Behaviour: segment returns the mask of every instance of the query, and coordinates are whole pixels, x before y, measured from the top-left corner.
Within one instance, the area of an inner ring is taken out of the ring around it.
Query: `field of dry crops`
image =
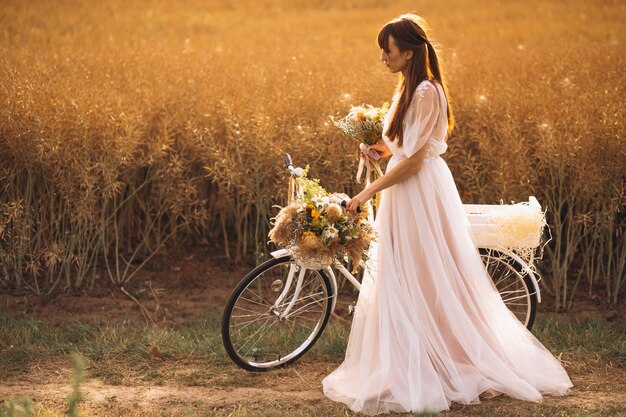
[[[552,238],[541,266],[544,290],[554,298],[556,310],[568,309],[578,297],[599,297],[611,306],[623,305],[626,269],[626,214],[624,192],[626,185],[625,93],[626,5],[619,1],[400,1],[382,4],[376,1],[241,1],[112,1],[98,2],[44,1],[4,1],[0,15],[0,220],[1,288],[13,292],[29,291],[42,295],[94,287],[102,280],[125,286],[156,253],[204,244],[212,245],[235,262],[263,259],[271,248],[266,244],[273,204],[285,204],[286,184],[280,155],[289,151],[297,165],[310,164],[312,173],[330,190],[355,194],[356,147],[329,123],[329,115],[343,115],[352,104],[389,101],[396,80],[380,63],[375,34],[388,19],[411,10],[428,19],[447,71],[451,102],[458,120],[445,156],[465,203],[519,202],[534,194],[546,209]]]

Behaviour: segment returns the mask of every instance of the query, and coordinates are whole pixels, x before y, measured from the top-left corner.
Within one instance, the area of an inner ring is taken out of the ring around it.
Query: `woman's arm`
[[[363,190],[348,202],[346,208],[351,212],[356,212],[357,207],[363,207],[366,202],[375,194],[384,189],[401,182],[414,175],[421,169],[428,147],[424,145],[421,149],[409,157],[402,160],[391,170],[370,184]]]
[[[435,85],[429,82],[424,84],[426,89],[417,93],[413,96],[409,110],[405,116],[407,124],[403,133],[404,140],[402,148],[402,152],[406,155],[406,159],[401,161],[390,171],[372,183],[350,200],[346,207],[352,211],[356,211],[357,207],[362,207],[373,195],[382,190],[405,180],[414,175],[421,169],[425,155],[428,149],[427,143],[437,123],[439,115],[439,100]]]

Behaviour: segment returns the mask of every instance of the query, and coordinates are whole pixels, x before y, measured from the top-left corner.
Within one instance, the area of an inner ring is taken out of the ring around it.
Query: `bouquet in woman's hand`
[[[341,200],[349,201],[349,197],[345,194],[329,193],[319,185],[319,179],[310,180],[306,176],[308,165],[304,174],[296,180],[301,191],[300,198],[296,199],[290,204],[282,208],[275,218],[273,227],[268,236],[272,242],[276,243],[280,247],[289,249],[293,258],[306,267],[313,269],[320,269],[332,264],[333,259],[338,255],[345,255],[353,262],[353,274],[360,264],[368,258],[368,250],[370,243],[376,236],[375,230],[367,219],[367,205],[360,214],[352,215],[341,208]]]
[[[382,135],[383,120],[389,108],[389,103],[385,102],[380,108],[374,107],[370,105],[356,106],[352,106],[348,114],[342,119],[336,120],[331,116],[333,123],[347,135],[361,143],[369,145],[377,143],[380,139]]]
[[[333,123],[349,137],[358,141],[361,152],[358,171],[356,178],[357,183],[361,184],[361,177],[364,166],[366,169],[366,183],[370,181],[371,174],[373,169],[381,177],[382,173],[377,163],[381,156],[374,150],[369,148],[369,146],[379,142],[382,136],[383,122],[385,116],[389,108],[389,103],[385,102],[380,108],[369,105],[357,106],[352,106],[348,114],[342,119],[336,120],[331,116]]]

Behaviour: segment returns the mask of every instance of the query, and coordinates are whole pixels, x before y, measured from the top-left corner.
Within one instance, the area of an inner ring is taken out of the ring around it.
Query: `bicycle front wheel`
[[[495,287],[500,294],[503,301],[509,310],[530,330],[534,322],[536,312],[537,298],[537,294],[533,281],[528,275],[525,267],[513,258],[504,252],[493,249],[485,248],[479,248],[480,255],[491,278]]]
[[[294,297],[302,267],[287,255],[280,258],[268,260],[258,266],[242,279],[231,295],[226,305],[222,319],[221,333],[225,350],[234,363],[249,371],[263,371],[287,365],[295,361],[314,345],[324,330],[331,313],[333,292],[328,276],[321,270],[306,269],[303,273],[298,296]],[[283,314],[291,303],[291,307],[287,315]]]

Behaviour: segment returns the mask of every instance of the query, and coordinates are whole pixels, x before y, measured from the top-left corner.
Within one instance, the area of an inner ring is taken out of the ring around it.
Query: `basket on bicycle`
[[[310,269],[320,269],[330,266],[337,256],[347,256],[353,265],[354,272],[362,262],[367,260],[370,242],[376,238],[375,230],[367,219],[368,211],[367,205],[360,214],[353,215],[342,209],[340,203],[349,199],[347,195],[339,193],[330,193],[320,186],[318,179],[311,180],[306,177],[307,168],[301,176],[294,179],[296,189],[295,196],[273,219],[275,224],[267,237],[278,246],[289,250],[292,257],[301,265]]]

